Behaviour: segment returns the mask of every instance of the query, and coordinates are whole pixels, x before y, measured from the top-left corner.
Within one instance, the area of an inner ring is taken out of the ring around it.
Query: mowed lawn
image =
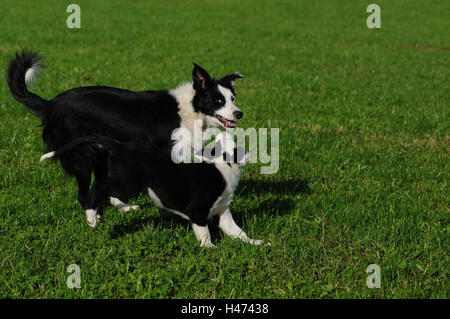
[[[272,246],[255,247],[223,236],[218,230],[214,231],[214,249],[201,249],[188,223],[171,213],[159,213],[148,197],[142,196],[130,202],[141,206],[137,212],[121,213],[108,206],[105,223],[93,230],[87,226],[78,198],[75,180],[65,175],[58,162],[38,162],[45,149],[41,137],[40,121],[12,98],[3,77],[0,83],[0,298],[449,298],[449,139],[450,1],[377,1],[381,9],[381,29],[368,29],[366,25],[368,1],[236,1],[77,1],[81,8],[81,30],[66,28],[66,6],[72,2],[2,0],[0,20],[0,65],[4,70],[13,54],[24,47],[38,51],[45,57],[45,74],[35,85],[34,92],[47,99],[75,86],[106,85],[136,90],[172,88],[191,79],[192,63],[197,62],[215,77],[238,71],[247,76],[237,82],[237,104],[244,112],[241,128],[280,128],[280,169],[275,175],[259,175],[260,164],[248,164],[231,207],[238,223],[252,238],[269,240]],[[69,289],[66,284],[68,265],[77,263],[81,271],[81,288]],[[368,289],[366,267],[376,263],[381,269],[381,288]]]

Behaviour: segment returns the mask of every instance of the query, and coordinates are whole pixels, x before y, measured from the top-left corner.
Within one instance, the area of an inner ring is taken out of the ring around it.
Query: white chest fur
[[[220,197],[216,201],[210,211],[208,218],[210,218],[215,215],[223,213],[229,206],[233,198],[236,189],[239,183],[240,177],[243,170],[237,165],[229,165],[225,163],[215,163],[216,168],[220,171],[226,183],[225,189]]]

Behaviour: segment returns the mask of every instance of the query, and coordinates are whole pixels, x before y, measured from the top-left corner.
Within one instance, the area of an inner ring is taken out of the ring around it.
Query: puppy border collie
[[[184,84],[172,90],[150,90],[137,92],[111,87],[101,86],[81,87],[68,90],[48,101],[27,90],[31,82],[41,71],[42,63],[38,53],[24,50],[11,59],[7,72],[7,83],[13,97],[35,115],[41,118],[43,127],[42,137],[48,152],[62,147],[79,138],[97,136],[105,136],[124,143],[131,142],[152,146],[154,150],[166,155],[169,161],[172,147],[171,134],[176,128],[187,128],[195,138],[194,130],[204,131],[209,128],[220,127],[233,128],[243,115],[242,111],[235,105],[235,80],[244,76],[237,72],[223,77],[218,80],[210,76],[206,70],[195,63],[192,73],[193,82]],[[78,200],[86,211],[92,201],[91,197],[100,189],[104,188],[107,177],[107,150],[88,144],[84,144],[56,156],[66,173],[76,178],[78,186]],[[118,201],[110,202],[121,210],[137,208]],[[191,146],[195,149],[201,149],[203,140],[195,140]],[[95,179],[91,187],[91,176],[93,171]]]
[[[98,148],[107,149],[110,153],[107,160],[108,176],[105,189],[97,193],[98,201],[93,202],[93,206],[86,210],[86,219],[90,227],[96,227],[98,221],[103,221],[103,216],[98,214],[99,207],[108,197],[111,202],[125,200],[138,195],[143,191],[147,191],[154,204],[160,208],[170,211],[190,221],[196,236],[202,247],[213,247],[207,221],[219,215],[219,227],[226,235],[237,238],[254,245],[260,245],[262,241],[249,238],[245,232],[234,222],[230,208],[231,203],[243,169],[248,162],[248,155],[243,148],[237,148],[232,136],[224,132],[216,136],[214,149],[203,154],[212,154],[207,163],[183,163],[175,164],[145,145],[133,143],[124,143],[105,137],[89,137],[79,138],[68,144],[41,157],[41,161],[57,156],[85,144],[91,144]],[[172,183],[175,179],[179,183]]]

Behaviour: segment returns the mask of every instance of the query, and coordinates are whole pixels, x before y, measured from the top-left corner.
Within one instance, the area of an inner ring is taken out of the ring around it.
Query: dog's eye
[[[231,96],[231,100],[234,104],[235,98],[234,96]]]
[[[224,100],[220,98],[219,98],[215,100],[215,104],[219,105],[223,105],[224,104]]]

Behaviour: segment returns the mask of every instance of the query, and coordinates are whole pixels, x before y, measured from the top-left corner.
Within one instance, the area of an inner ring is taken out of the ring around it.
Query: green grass
[[[215,249],[201,249],[187,223],[168,213],[161,215],[144,195],[131,202],[142,206],[138,212],[120,213],[110,207],[106,211],[106,222],[93,231],[87,226],[77,198],[75,181],[64,174],[59,164],[38,161],[44,150],[39,122],[12,98],[3,79],[0,83],[0,297],[25,298],[400,298],[449,298],[449,137],[450,3],[445,1],[377,1],[381,8],[381,29],[366,28],[368,1],[162,1],[76,1],[81,7],[82,29],[76,30],[65,27],[67,1],[22,1],[2,0],[0,20],[0,65],[5,69],[12,54],[24,47],[39,51],[45,57],[46,73],[36,84],[35,92],[47,99],[75,86],[107,85],[136,90],[170,88],[190,79],[193,61],[217,76],[239,71],[247,76],[237,83],[237,103],[245,113],[241,127],[280,127],[280,171],[273,175],[259,175],[259,164],[248,165],[231,208],[238,222],[251,237],[270,240],[271,247],[255,247],[215,234]],[[67,289],[67,265],[75,263],[81,267],[81,289]],[[375,263],[381,267],[381,289],[368,289],[366,267]]]

